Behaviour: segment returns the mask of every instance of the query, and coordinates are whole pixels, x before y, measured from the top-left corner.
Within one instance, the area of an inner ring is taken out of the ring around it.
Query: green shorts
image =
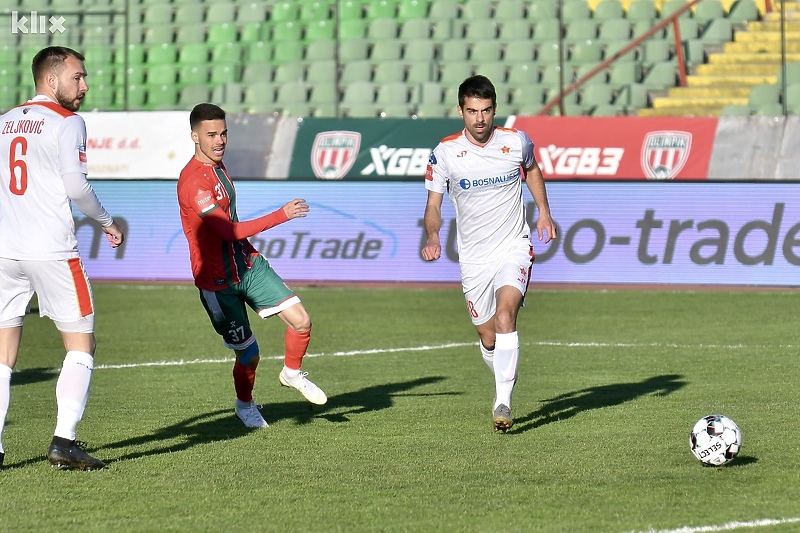
[[[299,297],[288,287],[263,256],[258,256],[253,265],[245,274],[241,282],[235,286],[216,291],[200,289],[200,299],[216,332],[223,337],[226,346],[231,349],[242,350],[254,342],[254,338],[245,304],[250,307],[264,319],[268,318],[299,302]]]

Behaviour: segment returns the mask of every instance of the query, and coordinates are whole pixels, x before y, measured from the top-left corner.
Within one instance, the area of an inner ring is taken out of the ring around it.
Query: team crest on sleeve
[[[194,200],[200,212],[200,214],[204,214],[210,211],[216,207],[216,203],[210,191],[200,191],[196,196]]]
[[[428,163],[432,166],[437,164],[437,160],[434,153],[432,152],[431,152]]]

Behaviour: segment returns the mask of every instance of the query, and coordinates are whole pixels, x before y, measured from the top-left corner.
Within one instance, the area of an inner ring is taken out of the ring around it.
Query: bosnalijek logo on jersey
[[[688,132],[678,131],[657,131],[647,133],[642,146],[641,157],[642,169],[648,179],[666,180],[675,178],[687,162],[691,148],[692,135]]]
[[[360,146],[361,136],[360,132],[342,131],[319,132],[314,140],[311,152],[311,161],[313,172],[318,179],[342,179],[352,167],[358,156]]]

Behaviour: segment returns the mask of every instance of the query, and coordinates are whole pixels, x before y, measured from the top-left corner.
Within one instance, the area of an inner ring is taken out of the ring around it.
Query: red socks
[[[256,368],[249,366],[243,365],[237,360],[234,365],[233,370],[233,376],[235,389],[237,398],[243,402],[248,402],[252,401],[252,393],[254,386],[256,372]]]
[[[310,341],[311,329],[304,332],[298,332],[291,328],[287,328],[285,336],[285,359],[284,363],[287,368],[297,370],[301,369],[302,360],[307,350]]]

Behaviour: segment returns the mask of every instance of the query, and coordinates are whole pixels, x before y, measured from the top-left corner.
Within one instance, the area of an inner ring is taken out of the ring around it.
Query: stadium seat
[[[543,65],[552,64],[557,64],[566,58],[566,48],[564,48],[562,52],[557,41],[547,45],[541,45],[538,50],[537,59],[538,63]]]
[[[660,14],[660,18],[665,18],[672,14],[677,12],[682,8],[686,6],[687,2],[686,0],[664,0],[661,6]],[[687,18],[691,17],[691,10],[685,10],[678,18]]]
[[[169,3],[159,3],[147,6],[147,8],[143,10],[142,24],[148,26],[168,24],[173,24],[173,5]]]
[[[651,39],[643,42],[643,53],[642,62],[643,66],[648,67],[656,63],[663,62],[667,62],[671,57],[671,52],[670,43],[665,40],[657,40]]]
[[[208,102],[210,98],[210,92],[208,86],[205,84],[193,84],[187,86],[180,90],[177,106],[177,109],[190,110],[199,103]]]
[[[720,112],[720,116],[749,116],[751,113],[749,106],[741,104],[730,104],[723,107]]]
[[[507,68],[504,63],[495,61],[477,64],[474,68],[474,73],[483,75],[490,79],[498,90],[500,84],[505,84],[507,75]]]
[[[759,20],[760,16],[758,6],[754,0],[737,0],[732,4],[728,13],[727,20],[734,24],[739,24]]]
[[[179,26],[176,31],[175,36],[175,40],[176,44],[181,45],[199,43],[205,42],[206,38],[206,28],[202,25],[187,25],[183,26]]]
[[[411,41],[420,40],[429,40],[432,32],[431,23],[426,19],[417,18],[406,20],[401,26],[399,36],[400,40],[407,43]]]
[[[406,82],[410,84],[421,83],[431,81],[433,81],[436,63],[432,61],[423,61],[419,62],[413,62],[407,65]]]
[[[719,45],[731,41],[733,37],[733,30],[731,18],[723,18],[721,19],[716,19],[709,22],[700,36],[700,40],[706,45]]]
[[[322,60],[333,59],[335,58],[336,48],[336,44],[334,40],[330,39],[322,39],[308,43],[305,49],[305,61],[309,62]]]
[[[241,83],[229,83],[227,84],[221,84],[213,88],[210,98],[212,102],[215,102],[223,107],[226,111],[233,112],[237,112],[241,109],[244,90]]]
[[[237,64],[241,63],[243,55],[241,44],[237,42],[231,42],[227,43],[221,43],[214,46],[211,52],[211,59],[213,63],[232,64]]]
[[[339,0],[337,7],[337,12],[338,20],[341,21],[356,19],[364,19],[364,7],[361,0]]]
[[[239,34],[239,42],[246,46],[250,43],[262,41],[269,38],[269,27],[264,21],[252,21],[246,23],[241,26]]]
[[[442,85],[447,86],[453,85],[457,86],[462,83],[465,79],[473,75],[473,69],[471,63],[467,61],[451,61],[449,62],[441,63],[439,68],[440,72],[439,79],[433,81],[439,81]]]
[[[368,60],[365,59],[346,62],[343,67],[340,82],[343,87],[357,81],[372,81],[373,69],[372,63]]]
[[[303,28],[300,22],[292,20],[288,20],[279,22],[273,25],[272,28],[271,38],[273,42],[282,41],[300,41],[302,37],[302,32]]]
[[[461,38],[459,37],[454,37],[454,21],[444,19],[433,22],[431,39],[436,43],[442,43],[454,38]]]
[[[565,23],[569,23],[575,20],[590,18],[591,12],[588,3],[584,0],[564,0],[562,7],[562,17]]]
[[[355,81],[345,86],[342,101],[342,103],[349,107],[355,105],[357,106],[363,104],[374,104],[375,100],[375,88],[371,81]]]
[[[625,14],[624,9],[620,0],[601,0],[594,8],[592,12],[593,18],[599,22],[611,19],[615,19],[624,18]]]
[[[349,61],[353,61],[357,60],[366,59],[368,55],[368,42],[363,38],[361,39],[352,39],[340,42],[339,51],[339,59],[341,63],[346,65]]]
[[[789,83],[787,77],[787,85],[784,97],[787,107],[790,113],[795,114],[800,110],[800,82]]]
[[[272,61],[276,65],[278,65],[289,62],[299,61],[303,59],[304,49],[304,44],[300,41],[286,41],[274,43],[275,48],[274,48]]]
[[[300,13],[300,2],[288,1],[284,2],[279,2],[272,4],[269,20],[274,23],[282,23],[292,21],[298,21]]]
[[[494,61],[500,61],[503,49],[501,43],[498,41],[493,39],[491,40],[483,40],[471,41],[472,43],[469,59],[474,63],[484,63]]]
[[[271,43],[267,41],[258,41],[256,42],[252,42],[246,45],[244,49],[244,62],[271,62],[273,55],[273,48]]]
[[[321,40],[334,40],[336,35],[336,26],[334,21],[330,20],[319,20],[315,21],[310,21],[306,27],[305,38],[305,42],[312,43]]]
[[[413,19],[425,19],[428,15],[430,0],[400,0],[398,5],[397,20],[404,24],[407,21]]]
[[[467,0],[462,3],[462,18],[472,20],[480,20],[487,21],[493,17],[492,8],[492,4],[490,0]]]
[[[168,24],[153,24],[147,27],[144,32],[143,43],[147,45],[152,45],[166,43],[172,43],[174,40],[174,25],[170,23]]]
[[[534,26],[532,40],[535,43],[548,44],[553,43],[557,43],[562,30],[558,19],[553,18],[551,19],[540,19],[534,22]]]
[[[764,109],[769,105],[779,104],[780,98],[780,90],[776,84],[757,84],[751,88],[748,98],[748,106],[753,113],[757,113],[759,109]]]
[[[608,84],[609,73],[607,68],[595,73],[589,78],[583,81],[581,87],[583,87],[594,84]],[[581,79],[582,79],[596,68],[600,63],[587,63],[575,66],[575,69],[572,82],[576,82]]]
[[[459,4],[457,0],[433,0],[430,6],[428,18],[432,21],[439,21],[444,20],[451,21],[459,18]]]
[[[174,21],[175,25],[202,24],[205,18],[205,3],[181,3],[175,8]],[[217,22],[233,22],[233,11],[231,11],[231,16],[219,19],[215,18],[209,18],[210,21]],[[226,4],[215,1],[209,6],[215,6],[221,12]]]
[[[526,13],[525,2],[522,0],[504,0],[501,2],[497,2],[494,13],[494,19],[503,24],[509,21],[526,19]]]
[[[266,82],[252,84],[244,84],[244,92],[242,101],[243,107],[253,112],[270,111],[274,108],[273,102],[275,101],[275,88],[273,84]]]
[[[422,103],[417,105],[414,114],[419,118],[440,118],[445,116],[451,105],[442,103],[438,104]]]
[[[399,29],[397,21],[392,18],[379,18],[368,21],[367,38],[372,42],[376,42],[383,39],[389,39],[393,40],[397,37]]]
[[[113,85],[109,84],[98,84],[96,83],[91,85],[90,91],[86,94],[86,104],[89,109],[95,109],[103,111],[115,110],[114,101],[115,89]],[[3,109],[2,98],[2,87],[0,87],[0,109]]]
[[[469,48],[467,40],[451,40],[443,43],[440,48],[440,62],[447,63],[457,61],[466,61],[469,56]]]
[[[509,103],[510,108],[516,113],[524,112],[528,114],[535,114],[543,107],[544,99],[544,91],[542,87],[538,85],[524,85],[516,87],[510,91],[511,95],[511,99]]]
[[[701,26],[705,26],[709,22],[726,16],[721,0],[703,0],[695,6],[693,16],[694,20]]]
[[[146,85],[160,85],[175,84],[177,81],[177,67],[173,64],[158,64],[149,67],[146,73]]]
[[[634,0],[630,3],[625,17],[632,22],[644,21],[651,25],[658,17],[658,12],[655,3],[651,0]]]
[[[615,41],[625,41],[630,39],[632,32],[630,22],[623,18],[609,18],[602,21],[599,27],[598,38],[601,42],[608,43]]]
[[[758,116],[773,117],[781,117],[784,115],[783,108],[782,104],[778,103],[766,103],[758,106],[753,110],[753,114]]]
[[[177,88],[173,85],[163,84],[165,85],[152,86],[148,85],[147,90],[147,95],[146,104],[148,109],[158,110],[173,109],[176,107],[178,96]]]
[[[270,63],[258,62],[249,62],[243,66],[242,81],[244,84],[248,84],[271,83],[274,71],[273,67]]]
[[[149,65],[168,64],[174,64],[177,60],[177,48],[175,44],[169,43],[165,43],[163,44],[146,47],[145,63]]]
[[[92,45],[97,44],[110,45],[112,42],[114,31],[109,31],[109,24],[100,25],[98,24],[87,24],[82,27],[81,32],[81,45]]]
[[[88,45],[83,47],[82,52],[86,58],[87,67],[90,65],[97,67],[109,66],[114,63],[114,49],[106,45],[96,45]],[[2,65],[3,61],[0,61],[0,65]],[[15,60],[13,64],[17,64]],[[0,53],[4,53],[1,50]]]
[[[375,84],[381,84],[391,82],[405,82],[406,72],[405,62],[398,60],[392,60],[390,61],[383,61],[376,64],[374,70],[374,75],[373,80]]]
[[[401,59],[402,51],[401,43],[398,41],[393,39],[391,40],[380,40],[373,43],[369,59],[375,64],[382,61],[389,61]]]
[[[698,38],[699,34],[699,28],[696,20],[685,17],[678,17],[678,29],[681,41]],[[670,24],[666,27],[667,31],[666,38],[674,43],[674,24]]]
[[[531,40],[526,39],[507,43],[503,59],[506,64],[523,63],[527,64],[533,62],[535,58],[536,49],[534,44]]]
[[[510,66],[507,76],[507,83],[512,87],[518,88],[524,85],[534,85],[539,83],[539,71],[535,63],[525,64],[527,63],[517,63]]]
[[[236,12],[236,22],[243,24],[254,22],[262,22],[267,20],[267,3],[263,2],[253,1],[251,2],[242,4],[238,4]],[[209,24],[213,24],[213,21],[209,21]]]
[[[428,82],[421,83],[413,87],[411,98],[411,101],[416,104],[442,104],[444,92],[440,83],[430,81]]]
[[[132,64],[126,69],[122,69],[119,75],[115,75],[114,84],[120,86],[129,85],[135,85],[139,86],[144,84],[146,75],[144,65],[136,65]]]
[[[649,90],[662,90],[676,86],[677,79],[677,75],[674,63],[670,61],[664,61],[652,64],[648,69],[643,79],[642,84]]]
[[[487,40],[496,39],[498,36],[498,26],[495,22],[477,19],[467,22],[464,28],[464,38],[470,41]]]
[[[181,46],[178,53],[178,63],[183,65],[192,64],[204,64],[208,62],[210,58],[210,53],[208,47],[205,43],[189,43]]]
[[[276,95],[276,102],[281,108],[289,104],[307,103],[309,89],[305,82],[301,80],[296,80],[292,81],[286,81],[278,85]]]
[[[212,23],[209,27],[207,38],[207,43],[211,45],[238,41],[238,31],[235,24],[225,22],[227,23]]]
[[[339,93],[335,81],[329,79],[327,82],[321,83],[316,83],[311,86],[311,91],[308,102],[316,106],[320,104],[333,104],[338,102],[339,98]]]
[[[601,61],[603,53],[603,47],[598,41],[592,40],[587,40],[574,43],[569,54],[569,60],[572,65],[584,65],[590,63],[598,63]]]
[[[178,73],[178,80],[180,85],[185,86],[196,84],[205,84],[209,82],[208,69],[205,65],[192,64],[194,65],[184,65],[179,68]]]
[[[242,72],[242,65],[215,64],[210,66],[210,83],[215,86],[221,84],[241,82]]]
[[[368,22],[364,19],[346,19],[339,21],[339,38],[341,41],[345,41],[353,39],[362,39],[366,37]]]
[[[530,39],[533,33],[533,27],[529,20],[521,18],[519,19],[504,20],[499,27],[499,39],[503,42],[507,44],[511,42],[516,42]]]
[[[305,65],[301,62],[290,62],[277,66],[274,71],[274,83],[279,84],[290,82],[304,81],[305,75]]]
[[[236,20],[237,8],[236,4],[233,1],[216,1],[208,4],[207,10],[205,16],[207,21],[213,23],[233,22]],[[183,6],[180,6],[176,14],[176,22],[178,17]]]
[[[598,30],[596,22],[592,19],[578,19],[571,22],[567,25],[564,38],[564,42],[568,44],[572,44],[583,41],[596,39]]]
[[[647,107],[648,99],[647,89],[641,83],[634,83],[620,88],[617,93],[614,104],[620,111],[628,114],[635,113],[640,109]]]
[[[610,66],[610,70],[608,83],[613,89],[618,90],[627,85],[641,82],[642,76],[642,69],[640,64],[636,62],[615,62]]]
[[[319,84],[324,84],[327,82],[335,82],[337,79],[337,66],[335,61],[331,59],[329,60],[323,60],[313,61],[308,64],[306,74],[306,81],[314,87]]]
[[[435,50],[434,43],[428,39],[418,39],[420,40],[407,41],[403,49],[403,59],[408,62],[427,61],[433,61],[435,54]]]
[[[594,109],[600,106],[610,105],[613,101],[614,95],[614,91],[609,85],[603,84],[591,84],[581,88],[580,101],[581,108],[585,114],[593,114]]]
[[[322,0],[324,1],[307,1],[302,3],[300,10],[299,19],[304,22],[327,21],[332,18],[331,7],[330,2]]]
[[[395,18],[397,13],[397,2],[394,0],[368,0],[366,7],[366,18],[370,20],[381,18]]]
[[[563,83],[564,87],[568,86],[571,80],[571,77],[565,73],[564,73],[562,78],[562,67],[556,63],[551,63],[543,66],[539,83],[544,89],[557,88]]]
[[[403,82],[387,82],[377,86],[377,94],[376,103],[381,104],[408,104],[410,96],[408,86]]]

